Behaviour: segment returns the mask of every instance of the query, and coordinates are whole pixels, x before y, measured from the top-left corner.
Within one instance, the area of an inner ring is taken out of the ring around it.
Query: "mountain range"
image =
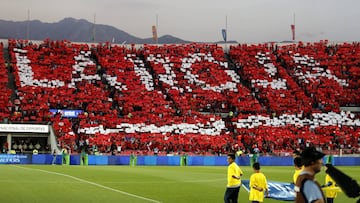
[[[46,23],[38,20],[24,21],[16,21],[0,20],[0,38],[7,39],[9,38],[14,39],[28,39],[28,35],[30,40],[43,40],[47,38],[54,40],[68,40],[74,42],[107,42],[133,44],[148,44],[155,43],[153,38],[145,38],[145,39],[134,36],[124,31],[108,25],[96,24],[94,30],[94,24],[84,19],[64,18],[63,20],[53,23]],[[165,35],[158,38],[158,43],[163,44],[175,44],[189,43],[191,42],[169,35]],[[95,29],[95,39],[93,36],[93,32]]]

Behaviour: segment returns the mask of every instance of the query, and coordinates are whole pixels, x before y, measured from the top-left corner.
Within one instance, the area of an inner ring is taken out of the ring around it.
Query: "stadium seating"
[[[145,45],[139,48],[101,43],[97,45],[79,44],[66,41],[56,41],[46,40],[38,45],[19,40],[9,40],[9,52],[15,78],[16,90],[16,98],[13,103],[8,103],[11,91],[0,94],[7,101],[0,104],[4,107],[11,107],[0,115],[16,122],[51,122],[61,145],[77,150],[79,141],[88,143],[90,147],[96,147],[101,152],[110,152],[112,145],[121,146],[122,151],[140,151],[148,154],[156,147],[162,152],[209,154],[224,153],[240,147],[250,151],[257,147],[263,152],[271,152],[288,151],[311,144],[330,150],[341,148],[348,149],[359,148],[360,124],[359,115],[340,111],[342,105],[359,105],[359,72],[356,66],[359,62],[359,44],[344,44],[330,47],[324,42],[309,44],[285,45],[277,48],[272,44],[246,45],[231,46],[228,60],[221,46],[210,44],[165,45],[161,46]],[[82,110],[77,118],[70,118],[61,114],[62,110]],[[0,81],[0,85],[5,86],[9,82],[5,79]],[[50,109],[56,109],[58,113],[50,113]],[[226,114],[226,118],[221,119],[220,114]]]
[[[8,88],[8,76],[7,78],[8,72],[7,67],[6,67],[4,58],[3,53],[3,44],[0,44],[0,75],[4,76],[2,77],[0,77],[0,90],[1,88],[0,95],[0,107],[1,111],[0,112],[0,120],[2,121],[5,119],[11,118],[10,117],[12,105],[10,104],[11,100],[10,101],[11,93],[12,92],[10,88]]]

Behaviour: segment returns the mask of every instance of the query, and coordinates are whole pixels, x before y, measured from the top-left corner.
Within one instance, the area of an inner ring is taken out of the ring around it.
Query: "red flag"
[[[293,24],[291,24],[292,38],[292,40],[295,40],[295,25]]]
[[[152,28],[153,39],[156,43],[158,38],[157,34],[157,30],[155,25],[153,25]]]

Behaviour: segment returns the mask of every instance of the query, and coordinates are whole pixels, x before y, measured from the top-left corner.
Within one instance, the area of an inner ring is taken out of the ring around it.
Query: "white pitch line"
[[[136,198],[144,200],[151,202],[157,203],[161,203],[162,202],[152,199],[151,199],[133,194],[119,190],[109,187],[93,182],[89,181],[79,178],[70,175],[54,172],[48,171],[40,169],[35,169],[18,166],[14,166],[16,167],[29,170],[35,170],[50,174],[52,174],[62,176],[76,180],[80,182],[86,183],[91,185],[99,187],[105,189],[122,194]]]
[[[242,187],[248,192],[249,192],[251,191],[247,189],[249,188],[246,188],[242,183]]]

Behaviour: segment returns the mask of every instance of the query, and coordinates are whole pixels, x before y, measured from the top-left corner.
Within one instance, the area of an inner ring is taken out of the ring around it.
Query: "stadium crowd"
[[[102,43],[95,45],[74,43],[67,41],[53,41],[48,39],[39,44],[23,40],[9,40],[8,51],[10,64],[6,65],[2,44],[0,55],[0,74],[5,75],[10,74],[14,75],[14,88],[9,88],[9,77],[1,77],[0,86],[3,90],[0,94],[0,119],[13,123],[51,123],[55,131],[60,146],[76,151],[85,148],[92,152],[109,153],[113,152],[130,153],[136,151],[145,154],[153,154],[154,149],[164,154],[170,153],[223,154],[241,149],[246,153],[257,151],[270,154],[277,154],[308,146],[315,146],[323,150],[333,151],[342,149],[351,153],[360,153],[360,114],[341,111],[340,107],[347,106],[360,107],[360,45],[356,43],[347,43],[332,45],[326,41],[305,44],[301,42],[289,45],[263,44],[254,45],[242,44],[231,46],[228,54],[224,53],[224,49],[216,44],[144,45],[139,48]],[[82,112],[75,118],[70,118],[63,114],[63,110],[79,110]],[[52,113],[50,109],[57,109],[57,113]]]

